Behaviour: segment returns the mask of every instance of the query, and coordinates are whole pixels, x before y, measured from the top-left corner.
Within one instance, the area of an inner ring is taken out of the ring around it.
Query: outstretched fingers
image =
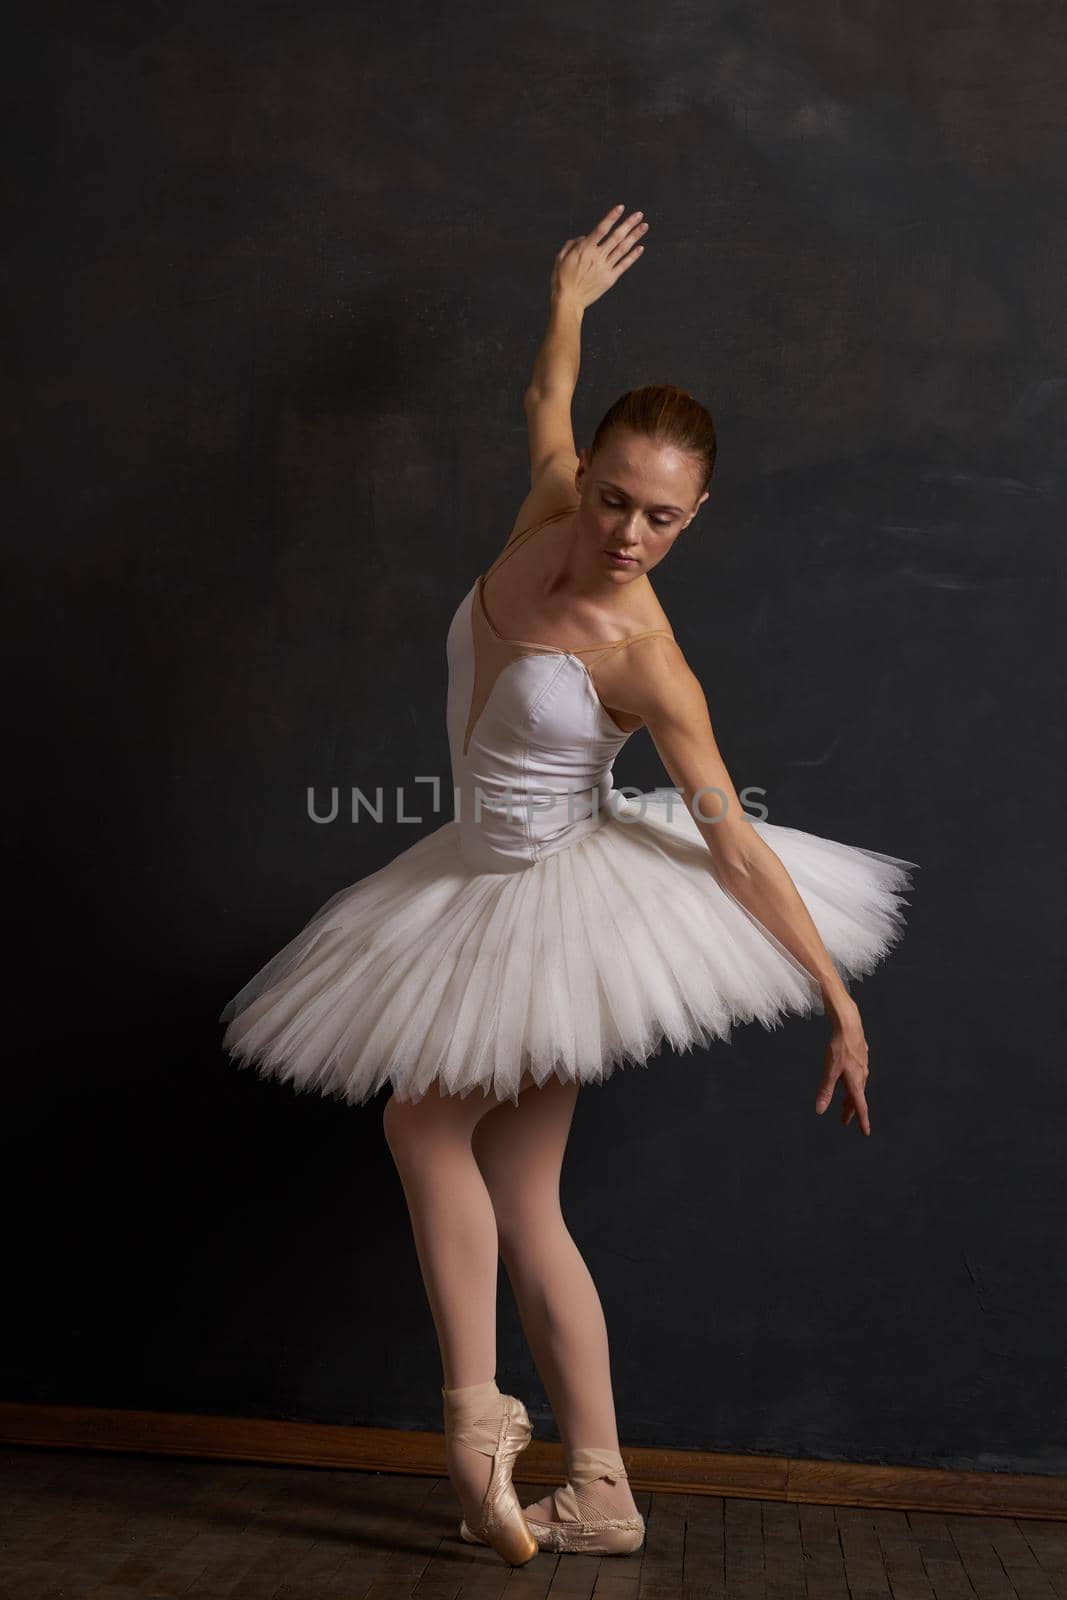
[[[615,263],[625,265],[629,261],[622,258],[635,257],[642,251],[638,242],[647,230],[649,225],[643,218],[643,213],[635,212],[621,231],[612,236],[606,254]]]
[[[593,228],[587,237],[598,243],[604,238],[619,219],[621,213],[624,208],[620,203],[610,209]]]

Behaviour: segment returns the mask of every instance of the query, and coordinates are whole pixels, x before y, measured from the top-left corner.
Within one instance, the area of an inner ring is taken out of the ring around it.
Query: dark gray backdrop
[[[1051,4],[729,4],[350,7],[302,3],[66,6],[27,22],[9,57],[7,401],[13,466],[7,532],[9,938],[7,1034],[7,1398],[404,1427],[440,1427],[437,1349],[379,1113],[301,1095],[238,1070],[220,1054],[220,1007],[326,898],[442,823],[320,826],[307,819],[307,786],[392,786],[446,770],[444,635],[455,605],[501,545],[528,485],[522,392],[540,338],[552,255],[618,200],[652,221],[645,258],[587,317],[575,422],[579,445],[620,390],[654,379],[685,384],[714,411],[721,453],[710,501],[655,580],[707,696],[734,782],[764,786],[770,819],[921,862],[904,943],[858,990],[871,1046],[872,1139],[813,1112],[826,1024],[797,1020],[679,1060],[666,1054],[579,1097],[564,1203],[606,1303],[623,1443],[967,1468],[1067,1471],[1064,1411],[1061,618],[1065,399],[1063,9]],[[540,1437],[556,1436],[502,1280],[499,1382],[527,1398]],[[632,740],[615,777],[647,788],[666,780],[647,738]]]

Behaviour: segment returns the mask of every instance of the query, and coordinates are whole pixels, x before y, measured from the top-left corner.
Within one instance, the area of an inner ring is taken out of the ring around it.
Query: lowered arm
[[[677,787],[708,846],[715,878],[817,979],[827,1015],[840,1022],[859,1014],[788,871],[746,817],[716,742],[704,692],[675,641],[658,639],[645,642],[620,708],[641,714],[673,784]]]

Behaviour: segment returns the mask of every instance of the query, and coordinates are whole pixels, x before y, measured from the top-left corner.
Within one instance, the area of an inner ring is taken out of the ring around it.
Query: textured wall
[[[5,1397],[437,1428],[440,1372],[401,1193],[381,1135],[380,1103],[356,1111],[238,1073],[219,1053],[220,1006],[322,901],[434,827],[313,824],[306,787],[393,785],[446,769],[443,637],[456,603],[497,550],[527,489],[522,391],[539,339],[552,254],[619,200],[653,222],[645,258],[588,316],[575,422],[580,444],[619,390],[649,380],[682,382],[714,410],[721,456],[710,500],[655,582],[698,674],[735,784],[765,786],[770,819],[919,861],[907,938],[858,992],[871,1046],[872,1139],[812,1113],[826,1025],[740,1030],[729,1047],[625,1072],[581,1096],[564,1184],[567,1214],[603,1290],[623,1443],[1042,1472],[1065,1472],[1063,1190],[1062,506],[1065,457],[1065,14],[1052,4],[723,3],[343,6],[296,4],[66,6],[39,15],[10,46],[7,153],[9,498],[5,631],[21,670],[8,678],[9,766],[8,1286],[19,1312],[5,1342]],[[541,1436],[553,1429],[503,1282],[499,1379],[527,1397]],[[634,739],[615,773],[621,784],[664,781],[650,743]]]

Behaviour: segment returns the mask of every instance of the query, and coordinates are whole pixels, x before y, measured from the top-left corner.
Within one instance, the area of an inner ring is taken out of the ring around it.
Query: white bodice
[[[456,813],[463,857],[474,870],[490,872],[518,871],[571,844],[602,824],[614,805],[612,774],[614,758],[629,736],[602,705],[586,666],[575,653],[494,637],[481,610],[477,582],[458,607],[447,634],[448,728]]]

